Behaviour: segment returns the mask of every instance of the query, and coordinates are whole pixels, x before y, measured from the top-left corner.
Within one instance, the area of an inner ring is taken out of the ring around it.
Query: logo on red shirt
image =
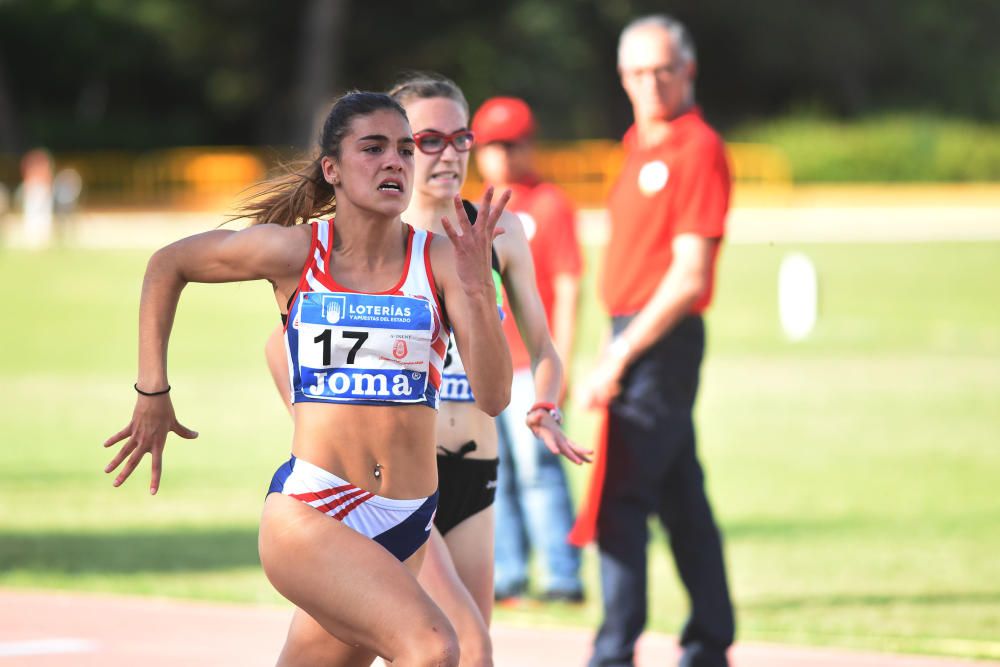
[[[525,233],[526,238],[530,241],[534,236],[537,230],[537,223],[534,217],[530,214],[526,212],[518,212],[517,215],[519,218]]]
[[[643,194],[648,196],[656,193],[663,189],[667,182],[669,177],[669,168],[662,160],[655,160],[650,162],[645,163],[641,168],[638,175],[638,185],[639,189]]]

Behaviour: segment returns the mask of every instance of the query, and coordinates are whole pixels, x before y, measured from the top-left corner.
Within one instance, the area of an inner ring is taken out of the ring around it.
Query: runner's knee
[[[476,628],[471,628],[466,631],[460,632],[458,636],[461,658],[462,667],[493,667],[492,656],[492,644],[488,632],[483,632]]]
[[[458,667],[459,663],[460,650],[459,639],[449,623],[429,628],[426,632],[414,633],[410,636],[400,655],[394,660],[393,664],[398,664],[402,667]]]

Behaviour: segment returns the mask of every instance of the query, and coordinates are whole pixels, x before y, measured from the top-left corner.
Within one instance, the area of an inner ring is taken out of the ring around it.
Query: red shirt
[[[555,278],[561,274],[570,274],[579,278],[582,272],[582,260],[575,227],[575,208],[565,193],[557,186],[532,178],[509,186],[513,195],[506,209],[518,215],[528,238],[535,269],[537,288],[551,330],[555,293]],[[521,339],[515,320],[510,311],[508,299],[504,298],[503,328],[510,348],[514,369],[530,367],[530,357]]]
[[[699,108],[695,107],[670,122],[669,136],[658,145],[642,149],[637,145],[635,125],[630,128],[623,139],[626,155],[624,166],[609,195],[610,239],[606,252],[602,284],[602,296],[611,315],[633,314],[643,308],[652,296],[672,262],[672,241],[678,234],[691,233],[711,239],[723,238],[730,196],[731,180],[723,142],[716,132],[704,122]],[[709,304],[712,297],[717,249],[716,245],[708,285],[703,297],[692,306],[691,313],[701,313]]]

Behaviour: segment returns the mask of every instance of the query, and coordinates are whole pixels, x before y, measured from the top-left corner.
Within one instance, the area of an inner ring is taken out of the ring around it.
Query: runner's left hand
[[[493,240],[498,236],[504,233],[504,229],[498,229],[497,224],[511,196],[511,190],[506,190],[494,206],[492,202],[493,188],[489,187],[483,196],[476,225],[472,225],[465,210],[460,196],[455,197],[456,222],[450,222],[447,217],[442,217],[441,221],[454,249],[458,277],[467,289],[476,290],[484,286],[493,294],[494,289],[491,274],[491,252]]]
[[[588,463],[592,462],[593,451],[581,448],[566,436],[559,425],[547,410],[537,409],[528,414],[525,421],[536,437],[540,439],[549,451],[556,455],[562,455],[575,464]]]

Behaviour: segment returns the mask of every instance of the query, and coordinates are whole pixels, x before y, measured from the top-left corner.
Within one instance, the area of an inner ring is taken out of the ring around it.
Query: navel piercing
[[[383,466],[379,463],[376,463],[374,467],[374,477],[377,479],[381,477],[381,470]]]

